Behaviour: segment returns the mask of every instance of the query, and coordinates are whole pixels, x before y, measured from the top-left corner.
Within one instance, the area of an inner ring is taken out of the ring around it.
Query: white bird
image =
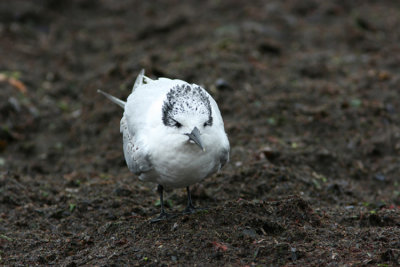
[[[187,206],[183,213],[193,213],[196,209],[192,203],[189,186],[196,183],[217,172],[228,162],[229,158],[230,145],[225,131],[222,117],[216,102],[201,86],[176,79],[161,78],[153,80],[145,76],[143,69],[136,79],[133,89],[126,102],[99,90],[106,97],[123,108],[124,113],[120,123],[120,131],[123,136],[123,149],[126,162],[130,171],[139,176],[139,180],[157,183],[160,198],[161,212],[159,216],[151,221],[155,222],[172,217],[165,212],[163,198],[163,187],[175,188],[186,187],[188,199]]]

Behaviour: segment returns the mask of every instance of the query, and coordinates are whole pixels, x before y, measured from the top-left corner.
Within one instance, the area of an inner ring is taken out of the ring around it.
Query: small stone
[[[114,194],[118,196],[130,196],[132,193],[133,192],[128,189],[120,187],[119,187],[114,190]]]
[[[225,80],[221,78],[220,78],[216,80],[215,85],[217,89],[222,89],[220,90],[227,89],[231,88],[228,82]]]
[[[242,233],[244,236],[248,236],[252,238],[255,238],[257,235],[256,231],[253,229],[251,228],[247,228],[243,230]]]
[[[106,215],[106,219],[111,220],[116,220],[117,218],[118,217],[114,214],[110,212],[109,211]]]
[[[281,48],[279,44],[272,40],[265,40],[258,44],[258,50],[260,53],[267,54],[271,54],[280,55],[281,53]]]
[[[296,261],[297,259],[298,258],[296,253],[297,249],[295,247],[291,247],[291,255],[292,261]]]
[[[385,181],[386,178],[383,174],[379,173],[377,174],[375,174],[374,177],[376,180],[381,182]]]

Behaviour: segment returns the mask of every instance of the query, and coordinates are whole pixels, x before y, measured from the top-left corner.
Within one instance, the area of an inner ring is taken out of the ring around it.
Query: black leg
[[[184,211],[183,213],[187,213],[186,214],[190,213],[194,213],[196,210],[196,209],[193,204],[192,202],[190,190],[189,186],[186,187],[187,191],[187,195],[188,199],[187,206]]]
[[[163,195],[163,187],[162,185],[158,185],[157,190],[159,194],[160,198],[161,211],[159,216],[155,218],[154,218],[149,222],[153,223],[168,219],[168,218],[172,217],[174,217],[169,214],[165,212],[164,206]]]
[[[163,197],[163,187],[162,185],[158,185],[157,190],[159,194],[160,199],[161,211],[161,215],[164,214],[165,214],[164,204]]]

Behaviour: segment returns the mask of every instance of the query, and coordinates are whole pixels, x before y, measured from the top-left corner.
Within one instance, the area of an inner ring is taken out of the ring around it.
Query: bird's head
[[[162,107],[162,118],[163,124],[176,134],[181,134],[187,136],[189,142],[195,144],[204,151],[206,151],[202,140],[201,135],[208,132],[213,125],[213,115],[208,94],[204,89],[197,85],[181,84],[172,88],[168,93]]]

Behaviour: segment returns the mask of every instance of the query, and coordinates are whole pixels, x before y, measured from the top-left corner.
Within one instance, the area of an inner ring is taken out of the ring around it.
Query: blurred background
[[[45,0],[0,1],[0,204],[1,264],[54,264],[59,263],[94,264],[114,262],[112,256],[117,251],[122,264],[133,263],[124,257],[143,263],[189,264],[193,256],[159,256],[147,243],[157,240],[157,235],[135,241],[137,251],[112,250],[103,239],[117,233],[96,233],[98,227],[117,222],[130,229],[158,212],[157,197],[152,185],[142,183],[130,173],[124,162],[119,124],[123,111],[95,92],[99,88],[124,100],[129,95],[137,74],[144,67],[147,76],[176,78],[203,85],[219,104],[231,144],[231,163],[218,174],[195,186],[193,194],[197,205],[217,208],[209,212],[207,226],[218,230],[222,226],[215,217],[231,216],[234,208],[246,218],[252,208],[241,208],[238,203],[266,203],[290,196],[301,199],[325,221],[319,226],[313,225],[304,235],[311,235],[321,227],[337,234],[333,237],[321,233],[313,238],[330,238],[344,250],[333,254],[333,247],[317,247],[311,241],[298,245],[297,250],[286,246],[284,256],[269,235],[256,230],[243,235],[253,240],[245,245],[232,233],[226,249],[211,242],[209,250],[220,255],[202,262],[227,262],[245,265],[253,263],[294,264],[307,257],[314,265],[322,258],[322,264],[350,262],[397,263],[400,247],[389,238],[375,242],[373,247],[361,246],[356,252],[343,249],[376,239],[362,240],[353,229],[370,229],[388,237],[400,223],[398,214],[400,161],[399,98],[400,72],[400,2],[396,1],[290,0],[280,1],[139,1],[83,0],[67,1]],[[170,209],[179,210],[185,205],[185,190],[175,190],[168,193]],[[272,241],[264,258],[255,256],[252,242],[257,239]],[[286,230],[275,235],[274,239],[287,244],[294,241]],[[233,223],[230,228],[241,227],[260,228],[248,221]],[[285,230],[287,222],[295,222],[283,213],[277,223]],[[73,239],[86,241],[83,247],[67,247]],[[214,233],[203,231],[204,240],[213,240]],[[191,230],[183,227],[177,241]],[[95,260],[100,250],[108,260]],[[166,233],[162,230],[146,229],[148,233]],[[42,246],[28,249],[23,242]],[[234,250],[234,241],[246,252]],[[329,225],[339,225],[346,235]]]

